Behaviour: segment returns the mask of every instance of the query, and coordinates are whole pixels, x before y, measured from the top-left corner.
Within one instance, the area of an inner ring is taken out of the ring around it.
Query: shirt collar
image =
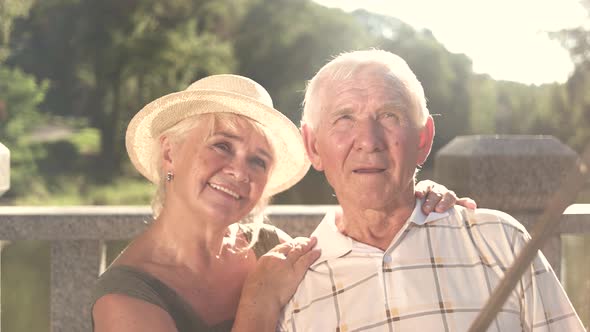
[[[311,236],[317,237],[317,243],[315,247],[321,249],[321,256],[312,264],[311,268],[313,268],[321,263],[331,259],[341,257],[347,254],[352,250],[353,240],[339,232],[335,224],[336,214],[336,210],[330,210],[324,217]],[[413,211],[406,223],[412,222],[417,225],[423,225],[430,222],[447,217],[449,215],[448,210],[442,213],[432,212],[426,216],[422,211],[422,199],[416,199],[416,203]]]
[[[352,247],[352,239],[339,232],[335,223],[336,215],[336,210],[330,210],[324,217],[318,226],[311,235],[317,238],[317,243],[315,248],[321,248],[321,256],[312,264],[312,268],[321,263],[330,259],[341,257],[351,251]]]

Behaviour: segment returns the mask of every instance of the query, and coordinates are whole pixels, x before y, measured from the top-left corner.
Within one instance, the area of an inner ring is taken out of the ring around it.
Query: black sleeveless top
[[[234,320],[228,320],[212,326],[207,325],[184,299],[172,289],[155,277],[147,273],[130,266],[118,265],[109,268],[100,276],[94,288],[92,300],[93,305],[101,297],[108,294],[121,294],[147,302],[158,306],[164,310],[172,317],[179,332],[226,332],[231,330]],[[260,231],[258,240],[252,248],[258,258],[267,252],[280,242],[274,226],[264,225]],[[249,242],[252,236],[253,230],[249,224],[239,225]]]

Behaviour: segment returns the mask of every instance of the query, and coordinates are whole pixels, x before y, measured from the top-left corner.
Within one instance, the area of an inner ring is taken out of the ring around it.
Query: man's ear
[[[302,124],[301,130],[303,138],[306,151],[309,158],[313,167],[318,171],[323,171],[323,168],[320,156],[319,155],[317,147],[317,140],[316,135],[313,129],[307,124]]]
[[[435,127],[434,122],[432,116],[428,115],[426,123],[424,127],[420,129],[419,136],[419,145],[418,147],[419,151],[418,156],[416,161],[417,165],[422,165],[426,160],[431,150],[435,133]]]

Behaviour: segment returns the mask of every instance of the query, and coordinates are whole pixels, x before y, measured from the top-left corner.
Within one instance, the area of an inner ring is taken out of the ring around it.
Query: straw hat
[[[149,103],[134,116],[128,127],[126,135],[126,146],[130,159],[138,171],[152,182],[157,183],[160,177],[158,169],[152,164],[154,143],[161,133],[184,119],[200,114],[222,112],[233,113],[247,117],[261,124],[275,153],[275,164],[268,180],[263,196],[267,197],[288,189],[305,175],[310,165],[306,156],[302,138],[297,127],[285,116],[273,108],[272,99],[266,90],[256,82],[243,76],[225,74],[210,76],[194,82],[184,91],[168,94]]]

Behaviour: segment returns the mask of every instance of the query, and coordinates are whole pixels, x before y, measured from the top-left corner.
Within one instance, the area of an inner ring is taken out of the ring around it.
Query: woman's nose
[[[245,160],[240,160],[240,158],[235,158],[226,166],[225,170],[226,174],[228,174],[232,177],[238,182],[245,182],[245,183],[249,182],[249,175],[247,167],[247,164]]]

